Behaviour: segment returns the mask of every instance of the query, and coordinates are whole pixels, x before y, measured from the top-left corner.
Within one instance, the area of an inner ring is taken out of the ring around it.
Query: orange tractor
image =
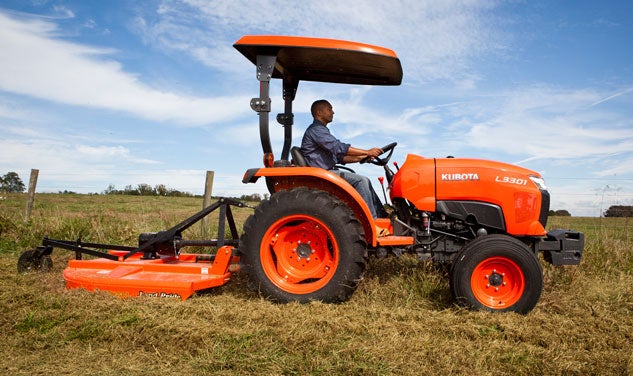
[[[53,247],[65,248],[76,252],[77,260],[71,260],[64,274],[68,286],[117,291],[130,295],[175,296],[185,299],[195,291],[224,284],[238,267],[248,278],[249,286],[271,300],[279,302],[307,301],[342,302],[350,297],[361,279],[369,256],[415,254],[422,261],[433,261],[450,267],[450,284],[452,293],[458,303],[473,309],[528,313],[540,299],[543,281],[538,252],[553,265],[574,265],[580,262],[584,245],[584,234],[570,230],[545,230],[549,209],[549,194],[540,173],[509,164],[485,160],[454,158],[428,158],[409,154],[401,167],[394,163],[395,172],[389,164],[396,142],[383,147],[384,154],[368,162],[384,168],[390,200],[385,202],[390,218],[373,219],[367,205],[354,188],[334,172],[306,165],[299,148],[292,146],[293,104],[300,80],[365,85],[400,85],[403,71],[394,51],[381,47],[340,40],[279,36],[243,36],[233,46],[255,65],[260,92],[249,104],[258,114],[264,167],[247,169],[242,182],[254,183],[263,177],[271,196],[259,205],[245,223],[241,237],[237,233],[229,207],[245,205],[230,199],[224,199],[168,230],[139,236],[139,246],[126,247],[44,239],[43,245],[22,255],[18,264],[20,270],[48,268]],[[279,160],[274,158],[269,135],[270,99],[269,91],[271,79],[282,79],[284,112],[277,115],[277,121],[284,127],[284,143]],[[219,207],[221,222],[217,240],[182,240],[182,231]],[[212,246],[216,253],[200,255],[180,253],[187,245]],[[232,239],[224,239],[225,221],[229,223]],[[97,259],[81,260],[82,253],[97,255]]]

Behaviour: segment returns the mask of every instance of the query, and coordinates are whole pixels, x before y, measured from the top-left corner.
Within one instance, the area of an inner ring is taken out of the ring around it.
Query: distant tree
[[[133,185],[126,185],[126,186],[123,191],[123,194],[130,195],[139,195],[139,194],[138,190],[135,189],[131,186]]]
[[[610,206],[604,213],[604,217],[633,217],[633,206],[614,205],[616,206]]]
[[[114,184],[109,184],[107,188],[103,192],[103,194],[108,195],[116,194],[120,194],[121,192],[117,190]]]
[[[238,198],[243,201],[256,202],[260,202],[263,200],[268,198],[268,196],[267,194],[263,196],[258,193],[254,193],[254,194],[247,195],[243,195]]]
[[[13,172],[9,172],[0,178],[0,184],[1,190],[10,193],[20,193],[25,191],[25,186],[17,173]]]
[[[167,196],[169,193],[169,189],[163,184],[159,184],[155,186],[154,191],[157,195],[162,196]]]
[[[548,212],[549,216],[571,216],[570,212],[567,212],[569,211],[562,209],[564,210],[555,210],[557,211],[551,210]]]
[[[139,184],[137,187],[137,188],[139,195],[144,196],[152,196],[156,195],[154,189],[148,184]]]

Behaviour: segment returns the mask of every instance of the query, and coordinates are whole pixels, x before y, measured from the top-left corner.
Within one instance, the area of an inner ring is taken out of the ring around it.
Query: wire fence
[[[99,170],[75,172],[48,170],[41,170],[37,186],[37,192],[44,193],[72,192],[77,193],[104,193],[111,185],[121,190],[129,186],[134,187],[143,184],[152,186],[163,185],[167,188],[200,196],[204,193],[206,170],[111,170],[101,169]],[[567,210],[576,216],[601,217],[609,207],[619,205],[633,205],[633,178],[547,177],[552,199],[551,209],[556,210]],[[213,184],[213,195],[235,197],[258,194],[264,197],[268,192],[265,184],[261,181],[256,184],[242,184],[242,174],[223,174],[216,171]],[[380,193],[380,189],[376,176],[371,175],[375,190]],[[21,177],[28,179],[28,171],[18,171]]]

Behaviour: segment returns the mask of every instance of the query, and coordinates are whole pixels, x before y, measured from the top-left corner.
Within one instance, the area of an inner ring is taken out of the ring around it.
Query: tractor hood
[[[539,173],[525,168],[501,162],[477,159],[459,158],[427,158],[410,154],[391,182],[391,198],[405,198],[419,210],[434,212],[457,205],[461,207],[470,205],[489,208],[493,206],[503,215],[494,224],[486,223],[492,227],[500,229],[512,234],[539,236],[545,235],[545,228],[549,206],[549,195]],[[478,218],[478,223],[484,223],[483,216]],[[470,214],[466,213],[465,218]]]
[[[257,64],[257,55],[277,56],[272,78],[283,78],[288,75],[296,82],[303,80],[310,81],[370,85],[399,85],[402,80],[402,69],[399,58],[392,50],[377,46],[348,41],[318,38],[283,36],[243,36],[233,46],[254,64]]]

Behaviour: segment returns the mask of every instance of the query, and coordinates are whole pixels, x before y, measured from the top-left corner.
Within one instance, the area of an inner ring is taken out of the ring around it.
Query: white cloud
[[[489,22],[488,13],[495,3],[487,0],[478,1],[449,0],[445,1],[418,0],[387,2],[375,0],[347,1],[303,1],[290,3],[282,0],[262,0],[255,3],[244,1],[183,0],[163,2],[156,13],[149,13],[137,19],[137,28],[152,45],[189,54],[205,64],[220,69],[231,70],[241,58],[230,52],[232,43],[245,34],[273,34],[300,35],[352,40],[384,46],[395,50],[400,56],[406,71],[405,82],[441,80],[452,82],[461,87],[472,87],[479,78],[471,65],[472,57],[487,54],[502,49],[504,35]]]
[[[78,157],[86,162],[99,163],[111,162],[114,160],[119,160],[126,161],[130,163],[145,164],[156,164],[160,163],[154,160],[132,157],[130,151],[128,148],[121,146],[105,146],[101,145],[99,146],[79,145],[74,148],[77,153]]]
[[[629,174],[633,174],[633,155],[629,155],[622,158],[613,158],[605,169],[597,171],[596,176],[620,176]],[[633,150],[633,142],[629,141],[628,146],[628,151]]]
[[[3,52],[3,57],[0,61],[0,89],[14,93],[26,95],[59,103],[127,112],[146,119],[161,121],[172,121],[184,124],[199,125],[223,121],[240,116],[249,111],[232,108],[234,103],[247,103],[249,98],[240,96],[212,98],[199,98],[155,89],[139,81],[135,75],[124,71],[119,63],[106,57],[114,55],[117,51],[72,43],[54,38],[57,31],[55,24],[39,20],[17,20],[0,13],[0,48]]]
[[[451,113],[441,113],[446,122],[459,123],[454,129],[465,134],[461,139],[463,148],[472,147],[499,151],[527,159],[560,159],[605,157],[613,154],[630,152],[633,148],[633,121],[618,112],[603,112],[589,106],[597,99],[602,97],[603,93],[597,90],[581,90],[552,88],[546,86],[520,88],[483,98],[476,98],[464,104],[451,107]]]
[[[74,18],[75,16],[74,12],[66,7],[64,6],[56,5],[52,7],[55,14],[55,17],[60,18]]]
[[[19,170],[34,168],[40,168],[44,170],[61,172],[66,171],[84,171],[88,165],[96,168],[125,164],[129,166],[138,164],[145,165],[158,163],[154,161],[134,156],[132,152],[123,146],[85,145],[53,138],[40,138],[34,137],[28,139],[8,138],[0,139],[0,167]]]
[[[12,121],[10,122],[29,120],[33,120],[34,117],[34,113],[38,113],[36,109],[24,109],[20,104],[8,99],[3,96],[0,96],[0,119],[7,120]],[[18,128],[21,127],[15,127],[15,131],[24,131]],[[9,125],[3,125],[8,129]]]

